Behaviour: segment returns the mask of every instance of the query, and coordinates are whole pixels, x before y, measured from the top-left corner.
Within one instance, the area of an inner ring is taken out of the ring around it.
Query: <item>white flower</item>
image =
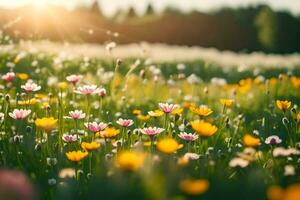
[[[187,152],[188,153],[185,153],[184,157],[183,155],[184,159],[191,160],[196,160],[200,158],[200,155],[195,153],[191,153]]]
[[[274,145],[279,144],[283,141],[277,136],[275,135],[271,135],[273,136],[268,136],[270,137],[266,138],[265,143],[268,144]]]
[[[244,168],[248,166],[249,165],[249,161],[247,160],[245,160],[241,158],[236,157],[238,158],[234,158],[229,162],[229,166],[232,167],[239,167]]]
[[[31,92],[35,92],[40,90],[41,88],[41,86],[39,86],[35,83],[31,81],[28,81],[24,84],[26,85],[21,85],[21,88],[25,90],[25,91],[29,93]]]
[[[290,148],[286,149],[282,147],[276,147],[278,148],[274,148],[273,152],[273,156],[276,157],[281,157],[279,156],[285,157],[295,155],[300,155],[300,151],[294,148]]]
[[[291,176],[295,175],[295,169],[293,165],[286,165],[284,168],[284,176]]]
[[[99,92],[99,87],[98,89],[96,85],[83,85],[85,86],[78,87],[74,92],[78,94],[82,94],[87,95],[95,94]]]
[[[133,123],[133,120],[129,119],[124,119],[120,118],[115,122],[121,126],[125,127],[129,127],[129,126],[133,125],[134,121]]]

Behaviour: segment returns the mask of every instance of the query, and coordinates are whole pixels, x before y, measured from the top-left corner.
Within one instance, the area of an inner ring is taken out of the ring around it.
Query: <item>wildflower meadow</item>
[[[82,58],[70,59],[43,53],[19,52],[15,54],[6,54],[1,56],[1,110],[0,165],[6,168],[21,171],[25,176],[16,171],[8,172],[0,181],[3,195],[23,195],[22,199],[103,199],[244,199],[295,200],[299,198],[299,136],[300,112],[298,107],[300,96],[300,81],[298,68],[267,68],[253,75],[253,69],[240,72],[233,68],[228,71],[223,71],[222,67],[211,65],[201,60],[190,63],[153,63],[148,59],[132,59],[122,60],[113,58],[105,60]],[[20,179],[25,182],[16,189],[4,183]],[[216,72],[223,75],[216,78]]]

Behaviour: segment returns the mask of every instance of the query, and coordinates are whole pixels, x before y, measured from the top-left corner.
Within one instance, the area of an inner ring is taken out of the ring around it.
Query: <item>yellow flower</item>
[[[70,151],[72,152],[67,152],[66,155],[69,160],[75,162],[79,162],[88,155],[88,152],[76,151]]]
[[[57,87],[61,90],[66,90],[68,86],[68,83],[66,82],[59,82],[57,85]]]
[[[291,76],[291,81],[294,86],[294,87],[299,88],[300,88],[300,78],[298,78],[294,76],[292,78]]]
[[[29,77],[29,75],[25,73],[17,73],[17,76],[22,80],[27,80]]]
[[[39,118],[35,120],[35,125],[39,128],[43,130],[48,133],[49,132],[51,131],[57,127],[57,122],[58,120],[53,118],[53,117],[48,118],[46,117],[44,118]]]
[[[151,118],[150,117],[149,115],[143,115],[141,114],[137,116],[138,119],[142,121],[147,121]]]
[[[261,143],[260,144],[260,139],[253,136],[249,134],[245,134],[247,135],[244,135],[243,140],[244,145],[248,147],[255,147],[260,145]]]
[[[194,120],[196,121],[192,121],[191,124],[192,128],[200,135],[204,137],[208,137],[214,135],[218,129],[217,127],[208,122],[202,121],[204,120],[198,121],[200,120]]]
[[[116,159],[116,165],[123,170],[128,171],[135,171],[139,169],[143,166],[145,156],[143,153],[132,151],[124,151],[119,153]]]
[[[178,108],[174,110],[170,113],[173,115],[181,116],[180,115],[182,114],[183,110],[183,108]]]
[[[28,100],[22,100],[18,101],[18,104],[21,105],[34,105],[39,102],[39,100],[35,98],[32,98]]]
[[[120,132],[120,130],[112,127],[109,127],[105,128],[105,130],[100,132],[101,133],[96,133],[96,136],[101,137],[108,138],[112,138],[119,134]]]
[[[225,107],[229,107],[227,108],[231,107],[234,101],[233,99],[220,99],[220,103]]]
[[[179,166],[183,166],[183,167],[188,165],[189,161],[189,159],[183,156],[181,157],[179,157],[177,161],[177,163]]]
[[[286,189],[284,193],[284,197],[283,200],[300,200],[300,184],[298,183],[299,184],[294,184],[290,186]]]
[[[200,116],[207,116],[211,114],[212,113],[214,112],[211,110],[211,109],[204,105],[202,105],[198,108],[194,106],[191,106],[190,109],[190,111]]]
[[[153,111],[149,111],[148,114],[152,117],[160,117],[165,114],[164,113],[164,112],[160,110],[155,110]]]
[[[267,192],[267,196],[268,200],[281,200],[283,199],[284,191],[280,186],[272,186],[268,188]]]
[[[276,100],[276,104],[278,108],[279,109],[283,111],[284,112],[289,109],[290,105],[291,107],[291,102],[286,100],[280,101],[282,100]]]
[[[166,138],[159,140],[156,145],[158,150],[162,152],[167,154],[171,154],[175,152],[179,149],[182,148],[182,145],[179,145],[175,139],[171,138]]]
[[[81,145],[82,149],[86,150],[87,151],[97,150],[100,146],[100,144],[96,142],[86,143],[88,142],[82,142]]]
[[[140,111],[142,110],[137,109],[133,110],[132,114],[133,113],[135,115],[139,115],[143,112]]]
[[[297,122],[300,123],[300,110],[297,114],[296,119]]]
[[[185,179],[180,182],[179,187],[184,193],[191,195],[199,195],[205,193],[209,188],[209,181],[205,179],[196,179],[198,180]]]

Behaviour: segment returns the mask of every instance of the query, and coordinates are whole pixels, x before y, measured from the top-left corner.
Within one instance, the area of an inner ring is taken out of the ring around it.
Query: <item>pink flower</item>
[[[141,133],[146,135],[153,136],[159,134],[165,130],[166,129],[155,127],[150,127],[141,129],[140,130]]]
[[[27,81],[25,85],[21,85],[21,88],[25,90],[25,91],[29,93],[32,92],[39,91],[41,88],[41,86],[39,86],[35,83],[31,81]]]
[[[90,123],[86,123],[84,124],[86,128],[87,128],[91,131],[95,133],[101,131],[103,131],[107,126],[107,124],[102,122],[99,123],[95,122],[88,122]]]
[[[159,106],[162,111],[166,113],[169,113],[178,108],[179,108],[179,105],[175,104],[161,103],[159,103]]]
[[[77,139],[77,135],[65,134],[63,134],[62,139],[63,141],[68,143],[77,141],[78,137]]]
[[[179,134],[177,135],[182,139],[186,141],[193,141],[197,140],[199,136],[196,134],[189,133],[183,132],[182,132]]]
[[[104,88],[100,88],[98,91],[98,95],[102,97],[104,97],[106,94],[106,89]]]
[[[75,120],[82,119],[86,117],[86,116],[85,112],[84,114],[82,110],[73,110],[75,111],[71,111],[69,112],[69,116],[67,116],[67,118],[71,118]]]
[[[270,137],[266,138],[265,142],[266,144],[275,145],[281,143],[282,141],[278,136],[274,135],[271,135],[273,136],[268,136]]]
[[[98,89],[96,85],[85,85],[81,87],[79,87],[73,92],[80,94],[88,95],[95,94],[99,92],[99,87]]]
[[[124,127],[128,127],[132,125],[133,125],[134,121],[133,123],[133,120],[129,119],[124,119],[120,118],[115,122],[118,124]]]
[[[14,109],[12,113],[11,111],[9,114],[9,116],[16,120],[21,120],[27,117],[31,112],[31,110],[19,109]]]
[[[66,78],[67,81],[72,83],[74,85],[78,83],[82,78],[84,76],[80,75],[73,75],[75,74],[68,76]]]
[[[6,73],[6,74],[2,76],[2,79],[8,82],[10,82],[14,80],[15,78],[15,73],[13,72],[10,72]]]

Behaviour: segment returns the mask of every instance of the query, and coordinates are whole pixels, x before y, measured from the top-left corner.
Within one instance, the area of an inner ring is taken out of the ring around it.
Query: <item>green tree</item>
[[[255,24],[258,30],[257,33],[258,39],[262,47],[267,50],[272,51],[276,51],[277,47],[278,35],[278,26],[276,13],[272,11],[269,7],[265,6],[263,7],[262,7],[255,20]]]

